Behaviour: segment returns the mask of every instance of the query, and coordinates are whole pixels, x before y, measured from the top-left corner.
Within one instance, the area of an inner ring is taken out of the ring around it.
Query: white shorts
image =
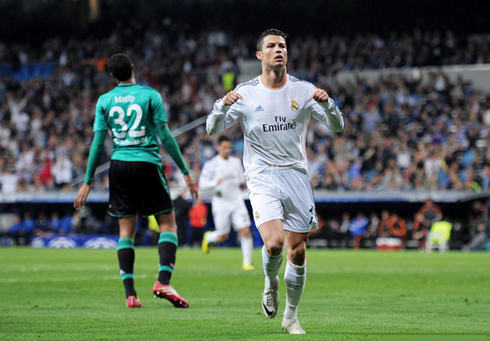
[[[280,219],[283,221],[284,230],[299,233],[308,233],[312,228],[317,228],[318,224],[313,193],[309,180],[308,175],[293,169],[284,167],[271,167],[247,180],[247,184],[255,221],[257,227],[271,220]]]
[[[250,227],[250,220],[248,211],[243,201],[242,200],[242,204],[237,206],[233,211],[223,211],[213,212],[213,216],[215,228],[219,235],[225,235],[229,234],[232,226],[236,232],[241,228]]]

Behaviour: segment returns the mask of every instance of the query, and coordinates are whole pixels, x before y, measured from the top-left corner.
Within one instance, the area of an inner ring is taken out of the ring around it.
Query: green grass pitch
[[[153,298],[151,290],[156,278],[158,263],[156,248],[137,248],[135,270],[136,288],[143,305],[142,309],[126,309],[123,288],[120,278],[115,250],[91,250],[85,249],[63,250],[18,248],[1,248],[0,256],[0,340],[253,340],[303,339],[308,340],[490,340],[490,254],[450,252],[445,254],[436,253],[399,252],[308,250],[308,279],[299,312],[300,321],[308,335],[289,335],[282,332],[280,327],[285,298],[285,290],[282,280],[280,291],[280,311],[275,319],[267,319],[263,314],[260,301],[263,284],[260,250],[255,250],[254,258],[256,270],[248,272],[240,270],[241,254],[240,249],[214,249],[208,256],[195,249],[179,249],[172,284],[190,303],[190,309],[176,309],[167,301]]]

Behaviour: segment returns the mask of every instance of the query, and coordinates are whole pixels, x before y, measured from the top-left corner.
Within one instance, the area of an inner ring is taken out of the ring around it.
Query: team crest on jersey
[[[299,105],[297,101],[296,100],[292,100],[291,105],[291,110],[296,111],[300,110],[299,109]]]

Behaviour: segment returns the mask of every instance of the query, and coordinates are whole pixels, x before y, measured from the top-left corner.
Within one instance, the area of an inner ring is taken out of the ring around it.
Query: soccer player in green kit
[[[153,288],[154,297],[166,298],[177,308],[188,308],[188,303],[170,286],[170,280],[174,267],[178,242],[173,203],[162,168],[159,143],[156,136],[159,136],[165,149],[181,170],[192,197],[197,200],[197,190],[178,146],[167,125],[167,117],[160,94],[151,88],[137,85],[135,80],[133,63],[127,55],[117,53],[108,60],[108,68],[117,85],[113,90],[101,96],[97,102],[94,126],[94,139],[91,146],[85,180],[78,193],[74,203],[76,210],[84,205],[90,192],[95,170],[104,149],[104,142],[107,130],[111,130],[113,143],[111,163],[109,173],[110,193],[108,213],[113,216],[119,218],[120,236],[117,250],[121,276],[126,292],[126,307],[131,308],[142,307],[134,287],[134,274],[133,270],[135,257],[134,240],[138,213],[143,216],[154,215],[160,227],[160,235],[158,247],[160,261],[158,279]]]

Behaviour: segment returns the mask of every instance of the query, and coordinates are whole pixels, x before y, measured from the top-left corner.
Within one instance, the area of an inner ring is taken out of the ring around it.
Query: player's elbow
[[[332,125],[331,130],[334,132],[342,132],[344,128],[344,126],[343,122],[340,122],[337,124]]]

